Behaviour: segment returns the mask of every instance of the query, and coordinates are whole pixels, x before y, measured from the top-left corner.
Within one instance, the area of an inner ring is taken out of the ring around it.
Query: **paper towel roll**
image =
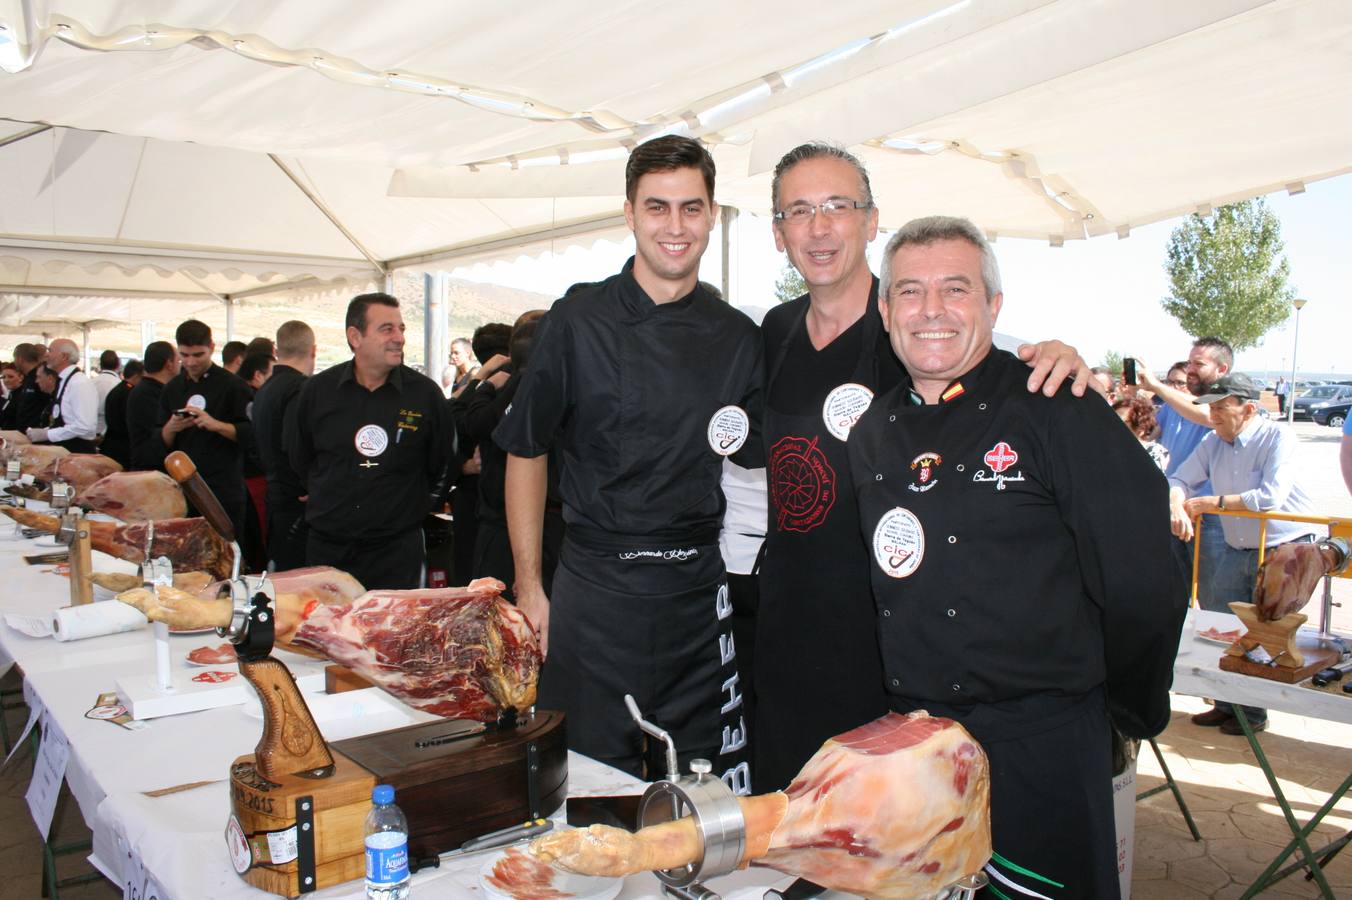
[[[54,638],[59,641],[69,641],[120,633],[145,627],[149,621],[138,609],[118,601],[103,601],[83,605],[59,608],[55,611],[53,621]]]

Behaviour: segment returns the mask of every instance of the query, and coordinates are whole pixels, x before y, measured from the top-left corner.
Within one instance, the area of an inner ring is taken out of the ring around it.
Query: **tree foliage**
[[[1120,376],[1123,371],[1123,358],[1122,354],[1116,351],[1107,351],[1104,355],[1101,365],[1116,376]]]
[[[1287,321],[1295,291],[1288,283],[1290,266],[1283,254],[1280,221],[1261,198],[1219,207],[1210,220],[1194,214],[1172,232],[1165,265],[1173,295],[1161,301],[1163,306],[1193,338],[1215,335],[1225,339],[1237,350],[1254,346],[1269,330]]]
[[[782,271],[776,281],[774,290],[779,303],[788,302],[808,292],[807,284],[798,271],[791,263],[786,262]]]

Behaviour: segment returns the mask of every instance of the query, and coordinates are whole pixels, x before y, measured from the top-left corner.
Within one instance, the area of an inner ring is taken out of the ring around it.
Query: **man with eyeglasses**
[[[846,450],[850,429],[878,393],[892,389],[904,373],[879,322],[877,282],[869,268],[865,250],[877,234],[878,218],[866,170],[856,157],[833,145],[812,142],[793,149],[777,163],[772,182],[775,242],[807,282],[808,294],[770,310],[762,325],[768,378],[764,424],[769,510],[764,559],[761,565],[755,648],[756,709],[752,737],[756,791],[782,789],[825,739],[884,714],[887,709],[866,546],[860,534]],[[1083,395],[1089,369],[1073,349],[1054,341],[1019,349],[1034,367],[1027,387],[1052,395],[1070,372],[1078,371],[1073,391]],[[927,467],[920,448],[915,467]]]

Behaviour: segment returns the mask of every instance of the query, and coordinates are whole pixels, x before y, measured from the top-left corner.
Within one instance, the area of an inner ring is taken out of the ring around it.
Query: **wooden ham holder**
[[[1224,651],[1219,664],[1221,670],[1292,684],[1299,682],[1332,665],[1340,658],[1339,650],[1324,645],[1316,634],[1299,634],[1298,630],[1309,618],[1303,613],[1291,613],[1272,621],[1260,621],[1256,604],[1245,602],[1230,602],[1229,607],[1248,630]],[[1255,662],[1244,654],[1260,646],[1272,657],[1272,665]]]
[[[55,539],[68,547],[68,558],[70,589],[70,605],[75,606],[93,603],[92,561],[89,523],[79,508],[71,505],[74,493],[65,482],[55,482],[51,488],[52,509],[60,515],[61,523]]]
[[[241,674],[259,692],[264,728],[254,753],[236,758],[230,769],[232,813],[225,834],[231,859],[244,881],[267,892],[293,897],[364,876],[364,823],[375,784],[391,784],[408,821],[410,865],[415,868],[477,836],[550,814],[562,805],[567,793],[567,753],[562,713],[532,712],[519,722],[513,713],[496,723],[444,719],[327,745],[287,667],[270,656],[274,634],[270,588],[262,585],[249,596],[241,579],[232,584],[234,607],[228,635],[235,646]],[[186,456],[175,452],[166,461],[166,469],[182,486],[190,501],[227,540],[234,540],[229,520]]]

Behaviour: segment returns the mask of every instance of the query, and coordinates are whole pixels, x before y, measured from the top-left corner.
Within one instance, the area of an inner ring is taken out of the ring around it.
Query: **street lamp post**
[[[1289,392],[1288,413],[1288,423],[1293,423],[1296,394],[1296,387],[1297,355],[1299,331],[1299,314],[1308,301],[1299,298],[1292,301],[1296,311],[1293,344],[1292,367],[1291,387]]]

